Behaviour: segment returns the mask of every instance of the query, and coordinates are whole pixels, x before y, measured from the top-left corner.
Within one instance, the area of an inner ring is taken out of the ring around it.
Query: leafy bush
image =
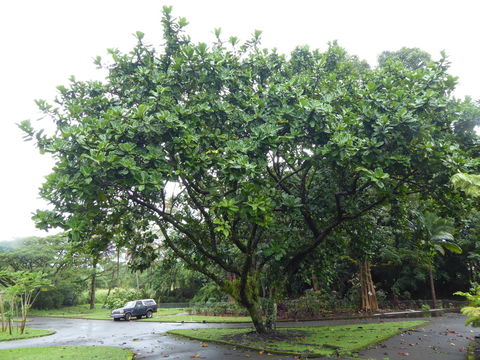
[[[425,312],[430,311],[431,308],[430,307],[428,304],[422,304],[421,306],[421,310]]]
[[[247,310],[236,303],[224,302],[211,302],[207,303],[198,303],[194,304],[188,311],[192,314],[211,314],[215,316],[227,315],[238,316],[244,316],[248,315]]]
[[[39,309],[55,309],[59,308],[63,306],[72,306],[77,304],[79,296],[78,291],[75,287],[69,286],[62,286],[49,290],[40,292],[35,300],[32,305],[32,308]]]
[[[471,324],[472,327],[480,327],[480,286],[477,285],[469,291],[470,293],[461,292],[459,291],[454,293],[454,295],[459,295],[465,297],[469,302],[469,306],[463,307],[460,311],[467,316],[467,321],[466,319],[465,325]]]
[[[192,299],[191,303],[196,304],[205,303],[210,302],[208,303],[221,302],[225,295],[216,284],[212,283],[208,283],[201,287],[198,291],[196,295]]]
[[[115,288],[110,294],[106,301],[106,308],[113,309],[118,308],[123,306],[129,301],[138,299],[143,298],[141,292],[134,289]]]
[[[105,303],[107,299],[108,289],[97,289],[95,295],[95,302],[100,304],[104,304]]]
[[[280,304],[279,304],[277,313],[280,318],[297,319],[304,319],[311,318],[334,311],[350,311],[354,310],[356,306],[356,302],[352,302],[351,297],[343,298],[339,298],[335,292],[325,293],[317,291],[307,291],[304,296],[297,299],[284,301]]]

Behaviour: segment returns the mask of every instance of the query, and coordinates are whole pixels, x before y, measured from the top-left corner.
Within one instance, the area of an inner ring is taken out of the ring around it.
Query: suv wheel
[[[146,318],[152,318],[152,311],[150,310],[148,310],[146,314]]]
[[[126,313],[124,317],[126,321],[130,321],[131,317],[131,314],[130,313]]]

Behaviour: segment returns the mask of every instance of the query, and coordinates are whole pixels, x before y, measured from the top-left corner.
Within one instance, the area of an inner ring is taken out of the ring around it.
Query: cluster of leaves
[[[227,315],[242,316],[249,315],[245,308],[234,302],[208,302],[206,303],[194,303],[191,307],[190,312],[193,314],[204,314],[218,316]]]
[[[459,291],[454,294],[465,297],[469,302],[469,306],[463,307],[461,311],[468,317],[465,323],[467,325],[471,324],[474,327],[480,327],[480,286],[476,286],[469,292],[463,292]]]
[[[107,308],[112,309],[118,308],[123,306],[129,301],[137,300],[142,298],[142,293],[135,289],[115,288],[111,293],[106,300],[105,304]]]
[[[51,283],[42,272],[15,271],[11,272],[3,270],[0,273],[0,289],[3,293],[0,299],[1,330],[6,332],[7,328],[11,334],[11,322],[13,317],[17,317],[21,318],[19,329],[20,334],[24,333],[26,327],[27,315],[35,299],[41,290],[45,290]],[[6,298],[6,304],[3,302]]]

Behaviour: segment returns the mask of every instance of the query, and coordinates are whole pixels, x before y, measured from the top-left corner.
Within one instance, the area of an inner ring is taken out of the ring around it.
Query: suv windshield
[[[126,303],[124,307],[128,308],[135,307],[136,302],[135,301],[131,301],[127,303]]]

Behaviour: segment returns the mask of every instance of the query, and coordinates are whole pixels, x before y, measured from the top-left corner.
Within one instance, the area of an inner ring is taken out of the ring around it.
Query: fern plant
[[[467,316],[467,321],[466,319],[465,325],[470,325],[473,327],[480,327],[480,286],[477,286],[471,289],[469,293],[458,291],[453,294],[458,295],[465,297],[469,301],[469,305],[461,309],[462,313]]]

